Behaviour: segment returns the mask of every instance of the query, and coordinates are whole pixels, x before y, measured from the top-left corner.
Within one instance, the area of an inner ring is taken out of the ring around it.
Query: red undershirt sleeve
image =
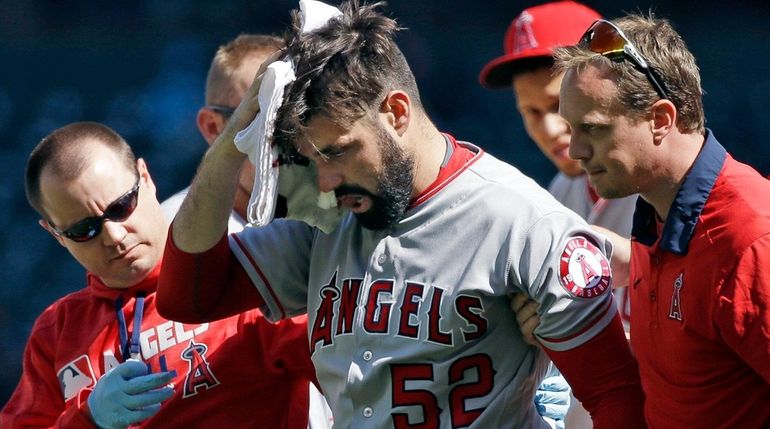
[[[631,353],[618,314],[612,322],[595,337],[586,343],[567,351],[555,351],[545,348],[546,352],[572,387],[574,395],[591,415],[594,429],[635,428],[646,428],[643,411],[644,395],[642,391],[637,363]]]
[[[240,313],[247,310],[264,306],[265,302],[243,268],[229,248],[227,233],[223,236],[215,246],[203,253],[187,253],[176,247],[173,240],[173,225],[169,229],[157,291],[157,308],[160,315],[168,319],[186,323],[201,323],[219,319]]]

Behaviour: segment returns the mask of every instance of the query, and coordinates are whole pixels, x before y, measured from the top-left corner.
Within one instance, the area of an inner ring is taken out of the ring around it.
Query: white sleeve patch
[[[611,275],[609,262],[602,252],[586,237],[578,236],[569,239],[562,250],[559,262],[558,274],[560,283],[567,291],[573,297],[593,299],[602,295],[611,289],[610,285]]]

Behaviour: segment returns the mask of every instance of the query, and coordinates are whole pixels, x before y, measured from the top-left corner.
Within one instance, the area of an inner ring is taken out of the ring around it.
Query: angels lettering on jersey
[[[364,311],[362,329],[368,333],[394,334],[401,337],[425,340],[437,344],[452,346],[461,339],[468,342],[480,337],[487,331],[488,321],[482,314],[483,308],[481,300],[477,297],[466,295],[458,295],[454,301],[453,310],[468,323],[466,328],[449,331],[441,331],[443,297],[447,290],[441,288],[408,281],[403,286],[403,301],[397,305],[394,295],[395,281],[391,279],[381,279],[372,281],[367,288],[362,288],[363,278],[348,278],[338,282],[338,271],[335,270],[328,284],[320,289],[321,302],[316,310],[311,333],[311,353],[315,352],[317,347],[324,347],[332,345],[336,336],[353,333],[358,312]],[[391,319],[398,317],[397,332],[391,332]],[[366,294],[362,296],[362,290],[367,290]],[[427,312],[427,318],[420,317]],[[420,322],[427,319],[427,323]]]
[[[146,362],[151,372],[176,369],[179,374],[184,374],[183,398],[191,397],[220,384],[206,357],[208,347],[203,341],[195,342],[194,338],[208,331],[209,323],[191,326],[169,320],[156,326],[143,330],[140,335],[140,358]],[[62,393],[65,402],[75,398],[81,390],[94,387],[97,381],[95,368],[87,354],[82,354],[59,368],[57,375]],[[115,350],[109,349],[102,352],[100,366],[102,376],[122,362],[115,355],[122,355],[121,347],[116,340]],[[177,356],[169,355],[172,367],[163,368],[168,352]],[[175,368],[173,362],[181,366],[184,362],[184,367]]]

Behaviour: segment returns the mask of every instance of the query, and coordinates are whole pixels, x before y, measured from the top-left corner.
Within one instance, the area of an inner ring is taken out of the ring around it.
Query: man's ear
[[[380,113],[386,115],[386,120],[393,128],[399,136],[403,136],[409,125],[412,113],[411,104],[411,100],[408,95],[404,91],[394,90],[387,94],[381,105]]]
[[[38,223],[41,227],[52,235],[57,241],[57,242],[64,247],[64,237],[63,237],[58,234],[54,232],[53,228],[46,220],[42,219],[41,218],[38,222]]]
[[[197,114],[196,121],[199,131],[208,144],[211,145],[224,128],[225,124],[225,121],[222,115],[206,107],[201,107]]]
[[[156,188],[153,181],[151,177],[146,163],[143,158],[137,158],[137,170],[141,180],[145,182],[149,190],[154,194],[156,193]]]
[[[656,144],[659,144],[676,126],[677,110],[674,104],[669,100],[662,99],[653,104],[651,110],[651,128]]]

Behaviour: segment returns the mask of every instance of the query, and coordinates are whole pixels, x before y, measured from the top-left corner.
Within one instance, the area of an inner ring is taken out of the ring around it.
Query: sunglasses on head
[[[619,62],[625,59],[629,60],[632,64],[646,76],[658,94],[663,99],[668,99],[667,93],[662,84],[663,81],[656,78],[653,70],[649,67],[648,63],[632,43],[617,26],[610,22],[600,18],[591,25],[581,38],[578,45],[586,47],[591,51],[606,57],[612,61]]]
[[[137,206],[138,202],[138,195],[140,184],[140,178],[137,176],[137,180],[132,189],[108,205],[101,216],[95,216],[86,218],[79,221],[65,230],[59,230],[51,224],[52,229],[57,235],[62,236],[76,242],[83,242],[88,241],[98,236],[102,230],[103,222],[106,220],[117,222],[121,222],[127,219],[133,212]]]
[[[215,104],[204,105],[204,108],[207,108],[221,115],[227,120],[234,112],[236,108],[227,106]]]

